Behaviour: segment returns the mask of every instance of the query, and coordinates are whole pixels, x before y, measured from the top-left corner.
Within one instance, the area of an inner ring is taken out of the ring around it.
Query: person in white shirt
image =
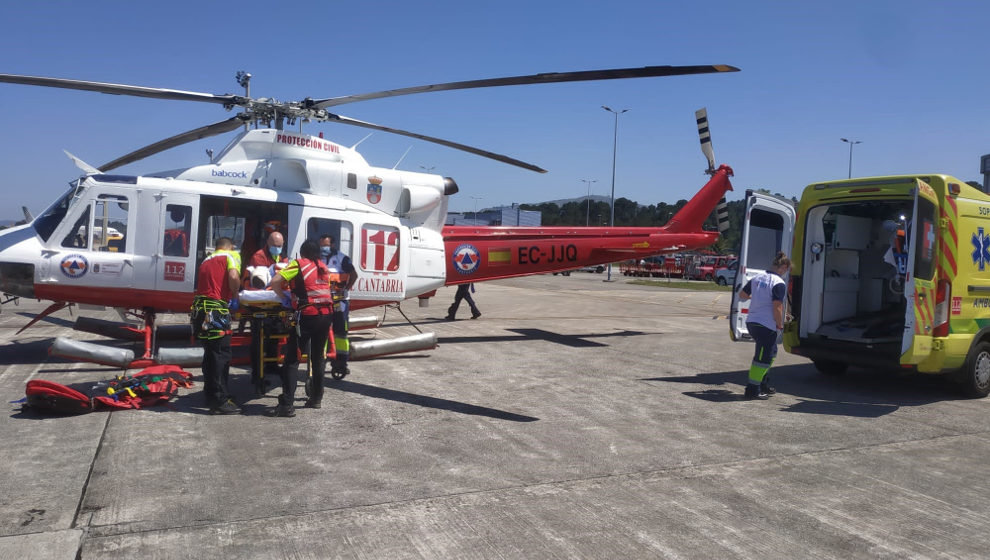
[[[777,342],[778,334],[783,328],[787,286],[783,278],[789,271],[792,262],[784,252],[778,252],[770,270],[754,277],[743,286],[739,294],[740,301],[751,300],[746,323],[748,331],[756,343],[754,355],[749,371],[748,380],[744,396],[748,399],[766,400],[777,391],[768,384],[767,376],[777,352]]]

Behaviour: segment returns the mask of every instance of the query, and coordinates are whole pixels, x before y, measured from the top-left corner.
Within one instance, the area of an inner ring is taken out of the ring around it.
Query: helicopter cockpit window
[[[93,227],[92,246],[94,250],[113,252],[126,252],[126,246],[128,230],[129,201],[126,196],[119,195],[101,194],[93,204]]]
[[[83,214],[79,217],[62,242],[62,246],[70,248],[86,249],[90,246],[89,242],[90,222],[90,209],[88,206]]]
[[[33,226],[37,233],[44,241],[48,241],[54,231],[59,226],[69,210],[79,198],[82,194],[85,188],[80,186],[73,186],[41,215],[34,221]]]
[[[162,254],[166,256],[189,257],[189,240],[191,232],[191,220],[192,210],[191,206],[168,204],[166,208],[165,219],[165,229],[163,243]]]

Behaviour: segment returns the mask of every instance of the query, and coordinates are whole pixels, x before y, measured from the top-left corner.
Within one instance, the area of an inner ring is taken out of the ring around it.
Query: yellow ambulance
[[[969,396],[982,397],[990,393],[990,195],[953,177],[936,174],[863,178],[810,184],[804,191],[796,209],[790,201],[748,191],[739,272],[729,317],[732,340],[748,339],[745,321],[749,302],[740,302],[734,295],[747,280],[768,268],[777,250],[786,251],[793,261],[788,282],[789,316],[781,337],[786,351],[809,358],[822,373],[839,374],[851,367],[912,369],[922,373],[951,374]]]

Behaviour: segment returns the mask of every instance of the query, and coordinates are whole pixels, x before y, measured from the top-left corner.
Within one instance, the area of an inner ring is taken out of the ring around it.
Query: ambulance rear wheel
[[[822,373],[828,375],[841,375],[845,373],[848,367],[848,364],[841,362],[829,360],[818,359],[812,361],[817,370]]]
[[[978,343],[972,348],[964,366],[960,371],[957,378],[964,393],[969,397],[978,398],[986,397],[990,392],[990,342],[983,341]]]

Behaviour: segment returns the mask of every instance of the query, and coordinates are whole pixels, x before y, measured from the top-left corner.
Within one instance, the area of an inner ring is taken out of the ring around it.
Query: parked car
[[[716,271],[716,281],[718,285],[726,286],[727,285],[733,285],[735,280],[738,266],[738,261],[734,261],[726,267],[721,268]]]
[[[578,270],[591,273],[603,273],[607,267],[604,265],[592,265],[588,266],[580,267]]]

